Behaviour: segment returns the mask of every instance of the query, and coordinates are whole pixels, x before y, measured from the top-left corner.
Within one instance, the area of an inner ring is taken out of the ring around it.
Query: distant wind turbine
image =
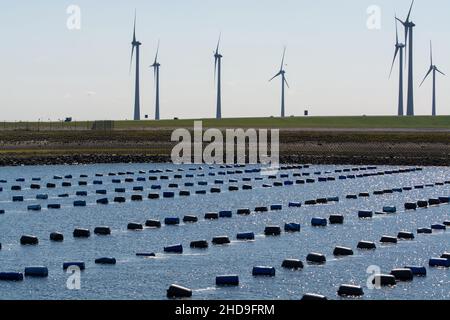
[[[133,60],[134,52],[136,50],[136,68],[135,89],[135,94],[134,115],[134,120],[136,121],[140,120],[140,95],[139,74],[139,51],[141,44],[140,42],[136,40],[136,11],[135,13],[134,24],[133,35],[132,48],[130,66],[130,73]]]
[[[409,12],[405,21],[403,21],[396,17],[396,19],[403,24],[405,31],[405,44],[408,48],[409,51],[408,56],[408,87],[407,108],[407,116],[414,116],[414,90],[413,67],[413,29],[416,25],[410,20],[411,12],[414,4],[414,0],[413,0],[410,8]]]
[[[430,67],[425,77],[420,85],[421,87],[425,81],[430,74],[433,73],[433,77],[432,98],[432,116],[436,116],[436,72],[438,72],[443,75],[445,76],[445,74],[438,69],[436,65],[433,64],[433,59],[432,44],[430,40]]]
[[[283,55],[280,70],[276,75],[269,80],[269,82],[278,77],[281,76],[281,81],[282,85],[281,92],[281,117],[284,118],[285,116],[285,84],[289,89],[289,86],[285,76],[286,71],[284,69],[284,63],[286,50],[285,46],[283,53]]]
[[[389,78],[391,77],[393,69],[397,56],[398,54],[399,56],[399,87],[398,108],[398,116],[403,116],[404,114],[404,108],[403,87],[403,56],[404,58],[403,51],[405,47],[404,43],[399,43],[398,31],[397,24],[397,17],[395,17],[396,29],[396,37],[395,52],[393,61],[391,67]]]
[[[158,61],[159,46],[160,44],[158,40],[158,43],[157,50],[154,62],[150,67],[154,68],[154,75],[156,92],[155,109],[155,120],[160,120],[160,110],[159,91],[159,87],[160,89],[159,82],[159,76],[160,64]]]
[[[216,113],[216,117],[217,119],[221,119],[222,115],[221,96],[221,61],[223,57],[219,52],[219,48],[221,39],[220,35],[219,38],[214,56],[215,60],[215,71],[214,69],[215,74],[215,78],[217,78],[217,98]]]

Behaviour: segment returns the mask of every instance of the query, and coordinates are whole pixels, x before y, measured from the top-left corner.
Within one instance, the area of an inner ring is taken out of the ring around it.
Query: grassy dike
[[[431,165],[450,166],[450,117],[402,117],[324,117],[326,118],[245,119],[203,120],[203,127],[232,128],[280,128],[280,156],[282,163],[360,164]],[[144,162],[170,162],[170,153],[175,143],[170,141],[172,131],[176,128],[192,129],[194,120],[170,120],[157,122],[153,121],[131,122],[123,121],[115,122],[113,130],[102,131],[88,130],[89,125],[84,126],[79,123],[67,123],[65,128],[60,128],[51,123],[51,131],[44,122],[39,124],[39,131],[31,129],[33,124],[28,123],[28,129],[0,130],[0,165],[19,165],[91,163]],[[68,126],[76,126],[76,131]]]

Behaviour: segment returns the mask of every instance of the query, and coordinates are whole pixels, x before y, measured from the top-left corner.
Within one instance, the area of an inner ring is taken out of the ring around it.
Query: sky
[[[283,47],[287,45],[286,62],[286,76],[290,86],[286,93],[286,115],[301,115],[306,108],[312,116],[377,115],[393,115],[397,113],[398,67],[396,63],[392,78],[388,78],[394,52],[395,36],[394,13],[405,19],[410,4],[410,0],[315,0],[132,0],[12,1],[0,0],[0,38],[2,43],[0,51],[0,121],[55,120],[71,116],[76,120],[98,120],[133,119],[134,77],[129,71],[134,11],[137,10],[137,38],[141,43],[141,112],[153,119],[155,89],[152,69],[158,38],[161,42],[159,59],[161,64],[161,118],[210,118],[215,116],[214,51],[220,33],[222,33],[223,117],[255,117],[280,116],[281,81],[277,79],[272,82],[267,81],[279,71]],[[416,23],[414,45],[416,114],[431,115],[431,78],[419,89],[419,85],[429,68],[429,40],[433,41],[434,61],[443,72],[450,74],[450,50],[448,18],[450,4],[448,0],[416,0],[411,19]],[[450,79],[440,75],[437,80],[438,114],[450,115]],[[67,8],[71,5],[79,6],[81,15],[80,30],[69,29]],[[373,16],[366,11],[374,5],[380,8],[379,28],[368,28],[367,23]],[[403,29],[399,26],[400,35],[403,39]]]

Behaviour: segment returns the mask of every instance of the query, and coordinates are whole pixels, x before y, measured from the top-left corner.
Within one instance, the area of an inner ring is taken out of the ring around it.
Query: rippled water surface
[[[193,299],[300,299],[304,293],[316,293],[338,300],[336,292],[340,284],[356,284],[363,287],[366,299],[450,299],[450,269],[428,268],[428,260],[450,250],[450,231],[435,231],[430,235],[417,234],[417,229],[450,220],[450,206],[443,204],[413,211],[404,211],[404,203],[450,195],[450,169],[446,168],[425,168],[421,171],[370,176],[366,173],[399,170],[393,167],[380,167],[357,171],[339,172],[353,167],[337,166],[315,166],[282,170],[274,180],[257,172],[244,172],[255,167],[233,168],[186,166],[135,164],[114,165],[16,167],[0,169],[0,209],[6,212],[0,215],[0,272],[23,272],[25,267],[39,265],[49,267],[48,279],[25,278],[22,282],[0,281],[0,299],[165,299],[166,290],[174,282],[193,289]],[[412,282],[400,282],[394,287],[372,290],[367,288],[367,267],[378,265],[383,273],[388,273],[394,268],[414,265],[427,266],[427,277],[415,277]],[[168,226],[140,231],[127,231],[127,224],[131,222],[145,223],[147,219],[181,218],[185,215],[197,215],[198,223]],[[84,261],[87,267],[81,274],[81,290],[68,290],[65,285],[69,276],[62,267],[64,261]],[[301,223],[301,233],[282,233],[277,237],[263,235],[266,225],[278,225],[282,228],[289,222]],[[345,224],[315,228],[311,226],[311,217],[327,218],[332,214],[344,214]],[[400,241],[395,245],[382,245],[379,241],[382,235],[396,236],[402,230],[414,232],[414,241]],[[268,206],[281,203],[283,210],[240,216],[236,214],[236,209]],[[240,279],[239,287],[215,287],[215,276],[236,273]],[[372,219],[358,219],[358,210],[381,211],[384,206],[397,206],[397,214],[374,215]],[[252,267],[261,265],[276,267],[276,277],[252,277]],[[301,259],[305,264],[304,270],[294,271],[281,268],[281,264],[285,258]],[[311,251],[326,254],[327,262],[322,266],[306,264],[306,257]],[[231,209],[234,217],[208,221],[203,218],[205,213]],[[354,251],[354,256],[339,258],[333,256],[334,246],[351,247]],[[339,202],[307,206],[303,204],[307,200],[339,196]],[[423,189],[374,195],[373,191],[423,185]],[[19,239],[24,234],[38,236],[39,244],[35,246],[20,246]],[[163,254],[163,247],[182,243],[185,252],[179,255]],[[361,251],[356,248],[360,240],[376,241],[377,250]],[[231,245],[217,246],[211,244],[212,237],[224,235],[231,237]],[[146,198],[150,192],[162,195],[164,191],[175,191],[175,198],[152,200]],[[207,250],[189,249],[190,241],[206,239],[210,245]],[[72,233],[75,228],[91,229],[91,238],[74,239]],[[236,233],[255,232],[255,241],[248,242],[236,241]],[[97,236],[92,232],[96,226],[109,226],[113,233],[109,236]],[[117,265],[98,265],[93,262],[99,257],[116,257]],[[64,242],[56,243],[49,240],[50,232],[64,233]],[[370,198],[346,199],[347,195],[369,192]],[[136,257],[137,252],[155,252],[156,258]],[[262,187],[277,182],[293,181],[293,185]],[[143,194],[144,201],[131,202],[132,194]],[[124,196],[128,202],[120,204],[112,202],[116,196]],[[28,211],[27,206],[41,204],[42,211]],[[86,200],[87,207],[73,207],[76,200]],[[47,204],[62,204],[60,210],[47,210]],[[302,208],[289,208],[289,202],[302,202]],[[109,205],[98,205],[96,200],[107,197]],[[296,184],[296,180],[303,180],[314,179],[316,183]],[[319,177],[335,177],[335,181],[319,182]],[[48,194],[49,200],[36,200],[37,194]],[[12,196],[24,196],[24,202],[12,202]],[[186,197],[177,196],[180,190],[190,191],[191,195]],[[74,195],[77,191],[88,191],[88,197]],[[228,192],[229,185],[239,186],[239,191]],[[144,192],[133,192],[134,186],[144,186]],[[56,189],[46,189],[47,182],[56,183]],[[221,188],[221,193],[211,194],[211,187]],[[32,183],[42,185],[40,190],[29,188]],[[126,188],[126,193],[116,193],[115,188]],[[206,195],[195,194],[195,190],[207,190]],[[53,176],[73,176],[56,181]],[[95,194],[100,189],[107,190],[107,195]],[[252,186],[252,190],[241,190],[244,184]],[[72,187],[62,187],[63,181],[72,183]],[[78,181],[88,181],[88,186],[79,186]],[[11,186],[21,186],[21,191],[12,191]],[[338,178],[344,175],[356,175],[344,180]],[[93,185],[94,180],[102,181],[103,185]],[[185,182],[194,182],[194,186],[185,186]],[[178,188],[169,188],[169,184],[178,184]],[[170,180],[160,180],[161,176],[168,176]],[[67,192],[68,198],[57,197]],[[126,175],[107,176],[119,172]],[[155,185],[161,186],[161,190],[151,188]],[[145,182],[137,181],[138,177],[145,178]],[[120,179],[120,183],[112,183],[113,179]],[[223,180],[223,184],[217,184],[215,180]],[[158,180],[148,180],[152,175]],[[174,175],[183,175],[177,180]],[[198,185],[200,181],[208,184]]]

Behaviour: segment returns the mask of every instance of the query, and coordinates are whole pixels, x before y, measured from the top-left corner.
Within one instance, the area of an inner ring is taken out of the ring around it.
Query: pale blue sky
[[[313,115],[376,115],[397,113],[398,67],[389,81],[388,74],[394,50],[394,12],[405,18],[410,0],[319,0],[315,1],[305,0],[142,0],[120,1],[105,0],[39,1],[23,0],[11,2],[2,1],[0,15],[2,48],[0,52],[0,92],[1,120],[19,120],[56,119],[71,115],[76,119],[131,119],[133,112],[133,76],[128,73],[134,9],[138,10],[137,36],[141,43],[141,70],[142,114],[154,115],[154,93],[153,72],[148,66],[153,62],[157,41],[161,39],[160,59],[161,65],[161,117],[168,118],[214,117],[215,113],[214,62],[213,53],[219,32],[222,32],[223,74],[223,117],[280,115],[280,82],[267,82],[278,70],[283,46],[287,45],[286,70],[291,89],[287,91],[286,114],[301,115],[307,107]],[[448,19],[450,4],[448,0],[417,0],[412,17],[417,24],[415,42],[416,114],[431,114],[431,80],[419,89],[419,84],[429,67],[428,47],[430,39],[434,41],[435,61],[441,70],[450,74],[450,48]],[[438,114],[450,114],[449,78],[438,77]],[[71,3],[81,7],[81,31],[71,31],[66,28],[66,9]],[[366,9],[371,5],[379,5],[382,10],[381,30],[368,30]]]

